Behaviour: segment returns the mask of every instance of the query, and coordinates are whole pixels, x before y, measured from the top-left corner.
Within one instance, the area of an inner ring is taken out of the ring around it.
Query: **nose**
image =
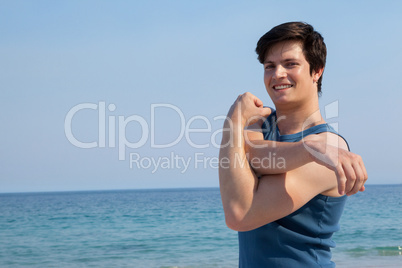
[[[279,65],[277,65],[275,69],[275,71],[273,77],[273,78],[278,79],[286,77],[286,70],[283,66]]]

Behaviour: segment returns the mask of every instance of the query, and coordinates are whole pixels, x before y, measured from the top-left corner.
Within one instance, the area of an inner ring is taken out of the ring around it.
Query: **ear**
[[[324,70],[324,68],[321,68],[317,71],[313,71],[313,78],[314,82],[317,82],[321,76]]]

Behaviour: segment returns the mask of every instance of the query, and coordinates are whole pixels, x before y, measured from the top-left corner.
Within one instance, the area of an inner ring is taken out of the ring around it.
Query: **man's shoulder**
[[[348,150],[349,152],[349,148],[348,144],[344,138],[340,135],[336,133],[327,131],[329,132],[323,132],[315,135],[320,138],[320,140],[324,142],[329,145],[345,150]],[[308,138],[308,137],[309,136],[305,137]]]
[[[268,108],[270,108],[272,112],[271,113],[264,121],[261,127],[262,132],[264,136],[264,139],[269,140],[277,140],[276,130],[277,120],[276,110],[270,107]]]

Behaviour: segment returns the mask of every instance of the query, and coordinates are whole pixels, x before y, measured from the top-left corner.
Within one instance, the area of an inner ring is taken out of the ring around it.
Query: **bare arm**
[[[240,225],[245,213],[247,213],[252,205],[255,192],[257,191],[259,180],[250,166],[245,155],[243,131],[246,119],[242,118],[240,109],[241,103],[239,103],[240,95],[229,111],[228,118],[225,122],[223,128],[221,147],[219,155],[220,164],[219,167],[219,178],[221,195],[223,207],[225,214],[226,223],[229,228],[236,230],[243,229]],[[258,113],[264,116],[264,111],[254,103],[250,106],[254,106]],[[266,111],[267,115],[271,111]]]
[[[245,147],[246,155],[253,169],[257,175],[261,175],[278,174],[290,171],[307,163],[313,161],[309,153],[305,149],[302,141],[298,142],[281,142],[266,140],[264,140],[263,135],[257,124],[255,124],[250,128],[246,128],[245,133]],[[283,159],[286,161],[281,161]]]
[[[361,157],[353,153],[349,152],[345,141],[337,135],[328,132],[315,135],[308,136],[300,142],[288,143],[290,142],[279,142],[264,140],[261,130],[258,129],[259,125],[255,124],[246,130],[245,146],[246,154],[253,170],[259,175],[279,174],[293,170],[306,164],[313,161],[326,167],[334,171],[338,180],[338,190],[340,194],[344,194],[351,195],[365,190],[364,184],[367,179],[367,172]],[[266,159],[266,161],[261,160]]]

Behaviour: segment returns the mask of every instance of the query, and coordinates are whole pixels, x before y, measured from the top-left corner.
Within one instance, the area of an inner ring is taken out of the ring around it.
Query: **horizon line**
[[[39,191],[41,190],[35,191],[16,191],[4,192],[0,192],[0,194],[15,194],[36,193],[63,193],[84,192],[106,192],[111,191],[109,192],[116,191],[138,191],[145,190],[143,191],[156,190],[181,190],[210,189],[219,189],[219,186],[210,186],[200,187],[194,186],[196,187],[179,187],[157,188],[141,188],[119,189],[93,189],[71,190],[45,190]],[[371,184],[365,184],[365,186],[385,186],[398,185],[402,185],[402,183],[393,183],[379,184],[373,183]]]

